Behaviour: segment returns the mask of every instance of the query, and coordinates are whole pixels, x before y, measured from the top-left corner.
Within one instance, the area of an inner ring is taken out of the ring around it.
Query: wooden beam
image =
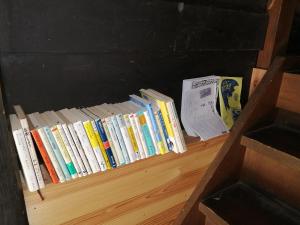
[[[267,8],[269,16],[269,21],[268,25],[265,39],[264,48],[259,53],[257,63],[257,67],[267,69],[270,65],[275,56],[280,55],[284,55],[286,50],[293,21],[296,6],[298,1],[296,0],[269,0],[268,3]]]

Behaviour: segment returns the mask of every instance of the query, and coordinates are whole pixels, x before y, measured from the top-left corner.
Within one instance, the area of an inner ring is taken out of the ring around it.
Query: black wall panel
[[[156,53],[88,54],[10,54],[2,55],[2,70],[6,92],[10,105],[17,104],[22,104],[27,112],[39,111],[76,106],[86,106],[104,102],[120,102],[128,99],[128,94],[137,93],[140,88],[154,88],[174,97],[177,104],[178,110],[180,110],[182,80],[188,78],[203,76],[214,74],[242,76],[250,73],[251,68],[255,66],[255,60],[257,55],[257,51],[234,51],[230,52],[210,51],[204,51],[182,54]],[[246,79],[244,83],[246,87],[249,81]],[[245,88],[245,95],[247,95]]]
[[[177,8],[178,2],[139,0],[132,1],[116,0],[111,1],[105,0],[68,0],[64,1],[56,0],[49,1],[45,0],[15,0],[6,6],[11,11],[9,24],[10,42],[1,50],[11,52],[99,52],[124,51],[155,50],[178,51],[211,49],[259,49],[262,45],[266,22],[266,14],[260,13],[234,10],[196,4],[186,4],[183,10],[180,14]]]

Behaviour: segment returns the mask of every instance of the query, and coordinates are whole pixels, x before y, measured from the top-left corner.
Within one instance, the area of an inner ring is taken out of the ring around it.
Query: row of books
[[[53,183],[60,183],[83,176],[114,168],[156,155],[164,154],[169,152],[182,153],[186,151],[186,146],[173,100],[169,97],[151,89],[140,89],[141,97],[134,95],[130,95],[129,101],[113,104],[104,104],[80,109],[74,108],[55,111],[37,112],[26,115],[20,106],[14,106],[16,113],[9,115],[14,139],[26,182],[29,191],[36,191],[44,187],[45,183],[42,175],[35,148],[37,146]]]

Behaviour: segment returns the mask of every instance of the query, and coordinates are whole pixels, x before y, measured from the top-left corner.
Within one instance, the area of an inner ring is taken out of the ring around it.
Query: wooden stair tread
[[[300,211],[293,208],[275,198],[271,195],[247,184],[239,181],[206,197],[202,202],[204,204],[215,212],[219,216],[231,225],[251,225],[255,224],[274,225],[282,224],[287,225],[296,225],[300,224]]]
[[[286,126],[279,125],[275,123],[268,126],[263,127],[254,131],[249,132],[243,136],[241,142],[244,146],[252,148],[256,146],[254,141],[262,143],[260,148],[276,150],[281,151],[300,159],[300,130],[292,129]],[[253,141],[249,140],[252,139]]]

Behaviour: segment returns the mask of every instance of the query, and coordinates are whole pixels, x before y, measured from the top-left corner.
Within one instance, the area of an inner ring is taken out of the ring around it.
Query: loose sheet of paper
[[[207,140],[214,137],[218,136],[224,133],[229,132],[223,121],[219,115],[216,109],[216,103],[218,95],[217,86],[219,77],[215,76],[207,76],[209,77],[204,77],[192,79],[188,79],[183,81],[182,99],[181,114],[181,119],[184,127],[188,135],[197,137],[198,136],[203,140]]]

